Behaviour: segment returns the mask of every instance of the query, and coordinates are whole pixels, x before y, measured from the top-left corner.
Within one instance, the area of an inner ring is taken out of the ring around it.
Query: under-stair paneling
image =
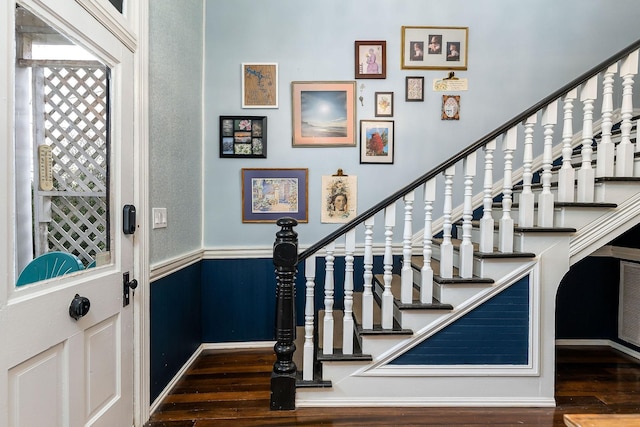
[[[530,327],[530,301],[529,276],[525,276],[502,292],[445,328],[390,362],[391,365],[527,365],[529,361]]]
[[[150,290],[150,396],[152,402],[157,397],[198,348],[202,342],[201,296],[201,263],[195,263],[178,271],[161,278],[151,283]]]

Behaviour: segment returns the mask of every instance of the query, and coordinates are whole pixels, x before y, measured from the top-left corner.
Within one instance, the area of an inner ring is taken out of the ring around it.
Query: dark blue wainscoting
[[[152,401],[157,397],[202,343],[201,308],[201,293],[200,289],[201,271],[201,263],[196,263],[168,276],[155,281],[150,286],[150,363],[151,397]]]
[[[202,312],[203,342],[208,343],[254,341],[267,341],[274,340],[276,289],[276,279],[273,261],[269,259],[234,259],[204,260],[202,268]]]
[[[523,365],[528,363],[530,315],[529,310],[529,276],[526,276],[480,306],[391,362],[396,365]]]

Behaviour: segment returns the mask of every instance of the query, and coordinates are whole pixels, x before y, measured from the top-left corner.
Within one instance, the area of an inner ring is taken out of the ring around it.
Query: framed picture
[[[355,41],[355,79],[386,79],[386,41]]]
[[[441,120],[460,120],[460,95],[442,95],[442,101]]]
[[[220,116],[220,158],[267,158],[267,117],[263,116]]]
[[[277,63],[242,63],[242,108],[278,108],[278,67]]]
[[[393,92],[375,92],[375,117],[393,117]]]
[[[345,175],[334,175],[332,176],[322,176],[322,190],[321,195],[322,199],[321,208],[321,223],[345,223],[356,217],[357,205],[357,177]]]
[[[282,217],[291,217],[303,223],[308,222],[308,169],[252,169],[242,168],[242,223],[273,222]]]
[[[291,82],[292,101],[292,146],[297,147],[323,147],[356,146],[356,86],[355,81],[302,82],[295,82]]]
[[[360,163],[370,163],[393,164],[394,158],[394,121],[374,120],[360,120]]]
[[[407,76],[406,79],[405,91],[406,97],[406,101],[411,102],[419,102],[424,101],[424,77],[420,76]]]
[[[402,26],[402,49],[401,69],[442,69],[467,70],[468,44],[468,27],[420,27]]]

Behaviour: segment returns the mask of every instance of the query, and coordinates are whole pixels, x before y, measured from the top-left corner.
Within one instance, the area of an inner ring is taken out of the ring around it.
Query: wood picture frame
[[[292,147],[327,147],[356,146],[356,81],[295,81],[291,83],[292,103]]]
[[[219,124],[220,128],[219,142],[220,146],[219,158],[267,158],[267,116],[220,116]]]
[[[242,178],[242,223],[273,223],[283,217],[291,217],[302,223],[308,222],[308,169],[300,169],[288,168],[282,169],[252,168],[243,168],[241,172]]]
[[[375,92],[375,117],[393,117],[393,112],[394,92]]]
[[[321,207],[321,223],[346,223],[357,216],[357,177],[350,175],[332,175],[328,176],[322,176]]]
[[[420,102],[424,101],[424,76],[407,76],[405,82],[405,100],[408,102]]]
[[[355,79],[385,79],[387,70],[386,61],[386,41],[355,41]]]
[[[466,70],[468,54],[468,27],[440,27],[418,26],[403,26],[401,37],[401,69],[435,69]]]
[[[393,164],[394,160],[394,120],[360,120],[360,164]]]
[[[278,108],[278,63],[242,63],[242,74],[241,78],[242,84],[242,108]]]

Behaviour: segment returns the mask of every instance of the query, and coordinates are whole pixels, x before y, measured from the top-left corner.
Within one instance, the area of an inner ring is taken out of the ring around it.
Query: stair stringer
[[[297,406],[520,406],[554,406],[555,340],[555,298],[560,281],[569,269],[569,236],[543,233],[523,237],[522,245],[530,252],[538,253],[537,263],[528,259],[518,274],[512,275],[510,284],[516,278],[531,273],[533,279],[531,289],[535,289],[530,320],[530,351],[532,356],[527,366],[507,367],[482,366],[472,369],[455,366],[427,370],[423,367],[395,368],[384,366],[391,360],[416,345],[420,337],[434,333],[437,326],[442,328],[448,324],[444,317],[435,324],[427,325],[413,337],[399,340],[391,349],[372,355],[374,360],[365,366],[352,362],[332,362],[323,364],[324,378],[332,382],[331,390],[299,389],[296,400]],[[495,288],[508,285],[506,276],[483,295],[477,295],[464,304],[454,308],[452,316],[461,315],[462,310],[480,305],[482,296],[492,296]]]
[[[640,223],[640,191],[619,204],[616,209],[606,213],[592,222],[580,228],[571,238],[569,247],[570,265],[574,264],[610,242],[610,241],[626,232],[636,225]]]

